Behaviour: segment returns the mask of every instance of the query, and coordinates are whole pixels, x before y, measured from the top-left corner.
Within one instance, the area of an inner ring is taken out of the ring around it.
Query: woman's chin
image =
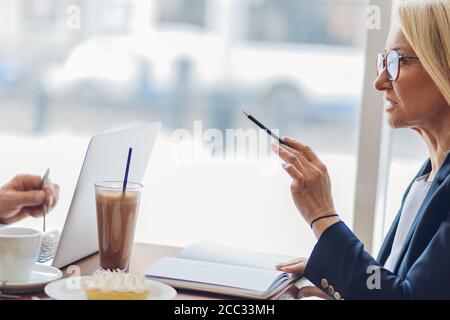
[[[397,116],[392,113],[389,113],[388,116],[387,120],[390,127],[394,129],[399,128],[404,128],[405,126],[405,125],[404,121],[400,121],[402,120]]]

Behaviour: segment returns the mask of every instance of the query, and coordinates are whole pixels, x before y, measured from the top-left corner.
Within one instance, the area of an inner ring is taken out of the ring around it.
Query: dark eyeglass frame
[[[377,76],[386,68],[387,77],[391,81],[395,81],[398,79],[400,72],[400,62],[403,61],[415,60],[419,60],[419,57],[407,56],[402,54],[395,50],[391,50],[391,51],[383,53],[379,53],[377,56]],[[395,60],[390,60],[392,58]]]

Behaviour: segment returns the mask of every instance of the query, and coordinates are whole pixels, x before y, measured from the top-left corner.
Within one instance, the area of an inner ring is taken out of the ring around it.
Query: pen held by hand
[[[254,123],[261,129],[265,131],[280,144],[287,145],[285,146],[291,147],[289,144],[279,137],[268,128],[251,115],[244,111],[242,111],[247,118]]]
[[[43,232],[47,231],[46,230],[46,215],[48,208],[47,204],[46,203],[46,199],[44,200],[43,209]],[[41,181],[41,186],[40,186],[42,190],[44,189],[46,181],[48,180],[50,172],[50,171],[49,167],[44,174]]]

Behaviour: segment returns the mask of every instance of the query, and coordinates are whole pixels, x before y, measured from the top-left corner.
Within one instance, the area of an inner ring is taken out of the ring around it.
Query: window
[[[57,21],[57,1],[51,0],[39,0],[30,2],[21,1],[21,18],[24,25],[21,27],[30,32],[38,30],[43,31],[47,30],[56,25]]]
[[[159,23],[163,24],[174,23],[180,23],[189,24],[201,27],[204,27],[205,23],[205,16],[206,0],[158,0],[159,10],[159,15],[158,19]]]
[[[1,182],[18,172],[42,173],[49,166],[52,170],[52,180],[62,184],[61,204],[48,218],[49,228],[62,226],[68,209],[89,135],[150,121],[162,121],[164,129],[154,150],[144,182],[145,187],[135,240],[183,246],[198,240],[208,240],[254,249],[293,255],[308,255],[315,242],[315,238],[296,210],[289,192],[290,179],[282,169],[275,156],[267,153],[260,157],[253,151],[228,150],[226,144],[237,137],[227,137],[227,129],[253,134],[256,128],[241,113],[242,109],[249,112],[266,125],[309,144],[326,163],[332,176],[335,204],[348,224],[352,224],[357,156],[356,147],[364,64],[365,1],[248,1],[163,0],[151,2],[156,22],[152,30],[121,32],[123,23],[133,25],[137,13],[142,14],[141,1],[122,0],[106,14],[104,6],[92,5],[93,1],[79,2],[83,15],[81,37],[71,31],[72,41],[63,43],[57,52],[47,50],[45,56],[32,54],[23,39],[17,38],[12,55],[28,57],[14,69],[17,81],[9,84],[8,90],[0,92],[0,104],[3,115],[0,119],[1,136],[6,155],[2,161]],[[218,147],[211,150],[212,141],[221,137],[226,154]],[[201,32],[192,26],[204,27],[206,20],[214,32]],[[188,161],[180,161],[176,153],[188,149]],[[41,221],[29,219],[21,223],[39,228]],[[181,142],[178,133],[187,134],[192,138]],[[36,43],[33,53],[47,48]],[[0,12],[0,17],[13,15],[17,12]],[[12,72],[8,64],[1,72]],[[23,21],[14,26],[19,29]]]
[[[96,35],[115,35],[126,34],[131,31],[134,12],[134,6],[131,0],[113,0],[109,1],[105,0],[97,0],[95,1],[86,1],[78,3],[81,12],[81,30],[83,30],[83,36],[88,37]]]
[[[31,3],[26,3],[29,5],[23,5],[24,16],[28,19],[38,21],[53,21],[56,17],[55,9],[55,4],[56,4],[54,0],[38,0]]]
[[[362,26],[364,23],[364,15],[354,13],[363,13],[366,5],[363,0],[362,2],[342,1],[317,1],[309,0],[305,1],[293,0],[282,1],[272,0],[265,0],[261,1],[249,1],[249,7],[247,27],[247,38],[251,40],[263,41],[327,44],[332,45],[355,46],[363,46],[363,38],[364,28],[354,28],[354,26]]]

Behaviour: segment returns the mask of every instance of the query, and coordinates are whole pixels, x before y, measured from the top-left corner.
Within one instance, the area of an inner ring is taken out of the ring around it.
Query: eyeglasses
[[[385,67],[386,69],[387,76],[390,81],[395,81],[398,79],[400,70],[400,61],[419,60],[418,57],[409,57],[399,53],[395,50],[392,50],[387,53],[379,53],[377,56],[377,75],[381,74]]]

